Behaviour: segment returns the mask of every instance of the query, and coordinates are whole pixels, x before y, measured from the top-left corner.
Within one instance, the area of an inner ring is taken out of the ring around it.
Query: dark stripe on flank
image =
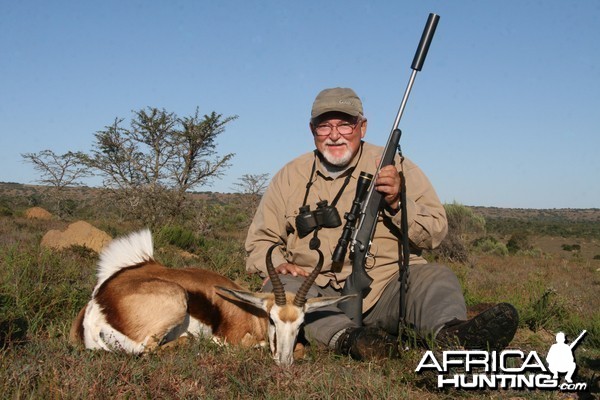
[[[192,317],[200,321],[204,324],[211,327],[213,333],[217,332],[223,321],[223,317],[220,309],[216,307],[212,304],[204,293],[199,292],[189,291],[188,294],[188,311],[191,316]]]

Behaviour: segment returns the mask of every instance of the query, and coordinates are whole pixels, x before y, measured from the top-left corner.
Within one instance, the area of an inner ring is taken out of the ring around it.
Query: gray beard
[[[351,157],[348,161],[342,160],[337,160],[338,162],[334,164],[330,162],[324,154],[321,154],[322,163],[325,168],[332,178],[336,178],[341,175],[350,168],[350,166],[354,157]],[[342,163],[340,161],[346,161],[341,165],[337,165]]]
[[[326,162],[332,166],[344,168],[348,165],[349,165],[353,158],[352,154],[349,151],[348,154],[341,158],[332,160],[331,161],[330,156],[328,156],[326,152],[322,153],[323,158]],[[346,157],[350,157],[347,160]]]

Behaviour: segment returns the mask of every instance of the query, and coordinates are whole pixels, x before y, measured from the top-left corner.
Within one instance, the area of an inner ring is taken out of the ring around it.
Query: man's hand
[[[275,268],[276,273],[284,275],[289,274],[296,277],[297,276],[307,277],[310,274],[295,264],[289,263],[283,263]],[[269,278],[266,278],[263,282],[263,286],[267,282]]]
[[[400,193],[400,188],[402,183],[398,172],[395,166],[389,165],[382,168],[376,178],[375,183],[375,189],[383,195],[386,202],[391,210],[396,211],[399,209]]]

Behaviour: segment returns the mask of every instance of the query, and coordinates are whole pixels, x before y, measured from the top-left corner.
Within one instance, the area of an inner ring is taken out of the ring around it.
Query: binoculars
[[[299,213],[296,217],[296,226],[299,237],[303,238],[316,229],[321,227],[328,228],[335,228],[341,226],[341,219],[337,210],[334,206],[328,205],[328,200],[324,200],[317,203],[317,209],[311,212],[309,204],[299,208]]]

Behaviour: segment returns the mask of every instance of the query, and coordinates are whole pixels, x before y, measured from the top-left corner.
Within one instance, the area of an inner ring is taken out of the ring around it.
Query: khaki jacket
[[[331,203],[341,188],[349,170],[334,179],[313,151],[299,157],[288,163],[274,176],[259,205],[249,230],[245,245],[248,256],[246,266],[248,272],[261,274],[266,277],[265,254],[271,245],[281,241],[284,245],[273,252],[273,263],[275,267],[286,262],[299,265],[309,273],[316,265],[318,258],[317,252],[309,249],[309,241],[314,236],[312,232],[302,239],[297,235],[295,220],[303,201],[313,165],[316,161],[316,170],[306,203],[314,210],[318,201],[327,200]],[[444,208],[428,179],[416,165],[405,157],[402,163],[396,155],[396,166],[404,172],[407,191],[407,210],[411,253],[410,264],[422,264],[427,262],[420,256],[422,249],[431,249],[438,246],[447,233],[447,221]],[[345,225],[344,214],[350,210],[355,195],[357,180],[362,170],[374,174],[378,160],[384,148],[364,143],[358,162],[354,159],[350,165],[356,165],[348,185],[337,203],[337,208],[343,223],[339,228],[323,228],[318,233],[325,260],[321,274],[317,277],[316,284],[341,289],[347,276],[351,273],[350,250],[347,251],[346,260],[340,272],[333,272],[331,258]],[[398,271],[401,257],[400,222],[400,211],[394,216],[383,210],[380,214],[366,267],[366,271],[373,280],[370,291],[363,303],[363,311],[370,309],[380,297],[384,289]]]

